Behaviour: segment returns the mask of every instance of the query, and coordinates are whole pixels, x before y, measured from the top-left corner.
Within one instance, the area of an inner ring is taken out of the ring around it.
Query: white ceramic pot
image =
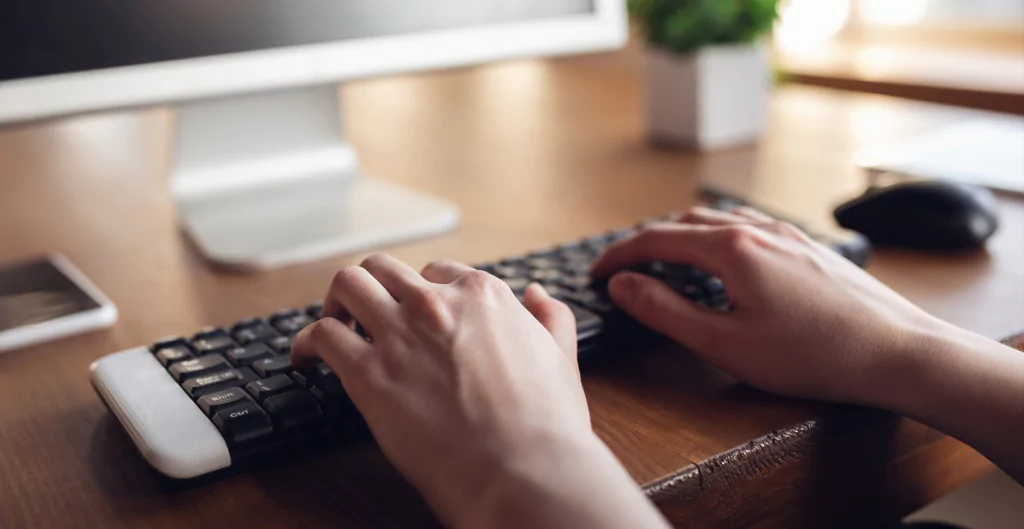
[[[678,55],[659,49],[652,48],[647,51],[647,118],[649,138],[656,144],[701,149],[718,149],[755,142],[764,129],[770,86],[770,73],[765,47],[759,44],[710,46],[690,55]]]

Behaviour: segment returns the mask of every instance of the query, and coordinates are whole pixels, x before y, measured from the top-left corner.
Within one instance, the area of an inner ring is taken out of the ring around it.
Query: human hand
[[[602,494],[586,494],[591,480],[580,475],[584,467],[604,468],[613,485],[637,488],[593,433],[576,359],[576,327],[571,311],[536,284],[527,289],[522,305],[500,279],[457,263],[441,262],[428,265],[421,274],[387,255],[373,255],[357,267],[344,267],[335,276],[324,304],[324,318],[299,333],[292,348],[292,364],[299,370],[320,357],[333,368],[386,456],[424,496],[443,522],[451,526],[492,526],[496,517],[509,524],[518,519],[529,526],[544,527],[540,517],[573,514],[567,492],[582,491],[584,501],[601,501]],[[353,328],[357,320],[371,338],[365,341]],[[626,496],[644,501],[638,492],[626,492]]]
[[[712,364],[758,388],[793,396],[880,404],[879,383],[897,371],[891,368],[921,335],[946,326],[828,248],[816,242],[791,225],[774,220],[748,207],[730,213],[696,207],[675,223],[654,224],[633,237],[611,246],[593,265],[594,276],[611,276],[609,291],[614,301],[635,319],[692,349]],[[634,265],[654,260],[693,265],[721,278],[731,302],[730,312],[712,311],[687,300],[656,279],[624,270]]]

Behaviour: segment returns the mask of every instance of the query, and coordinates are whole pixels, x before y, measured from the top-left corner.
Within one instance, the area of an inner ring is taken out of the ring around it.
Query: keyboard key
[[[572,294],[570,298],[571,301],[591,311],[603,316],[608,314],[616,309],[615,305],[604,295],[600,294],[592,289],[585,289]]]
[[[183,346],[190,349],[192,348],[186,338],[179,336],[170,336],[158,340],[152,345],[151,350],[155,352],[161,349],[179,346]]]
[[[282,334],[287,335],[291,335],[296,333],[303,328],[316,321],[308,315],[303,313],[302,313],[289,317],[279,319],[273,323],[274,327]]]
[[[602,318],[594,313],[579,306],[574,303],[568,302],[567,305],[573,313],[576,319],[577,335],[578,340],[586,339],[601,333],[604,329],[604,322]]]
[[[238,367],[247,367],[257,360],[274,357],[275,353],[268,345],[261,342],[256,342],[242,347],[236,347],[229,350],[224,354],[225,358],[234,365]]]
[[[289,355],[293,339],[291,336],[278,336],[266,341],[266,345],[270,347],[276,355]]]
[[[297,386],[304,389],[309,389],[310,385],[308,378],[306,375],[297,371],[293,371],[290,375],[293,380]]]
[[[333,371],[326,363],[319,363],[307,372],[307,378],[310,385],[319,388],[327,394],[345,393],[339,377]]]
[[[221,410],[238,404],[252,401],[248,394],[242,388],[236,387],[233,387],[204,395],[198,399],[197,403],[206,415],[211,417]]]
[[[232,367],[221,355],[213,354],[197,358],[181,361],[171,365],[168,370],[172,377],[180,383],[192,378],[209,374],[215,372],[227,370]]]
[[[306,312],[315,320],[318,320],[322,318],[322,309],[323,305],[321,301],[310,305],[306,308]]]
[[[553,282],[563,276],[563,272],[558,269],[552,268],[548,268],[544,269],[536,269],[532,270],[528,273],[527,277],[533,281],[540,282]]]
[[[553,269],[557,267],[558,263],[550,257],[529,257],[524,260],[524,264],[533,269]]]
[[[558,285],[571,290],[580,290],[585,289],[591,285],[592,279],[586,275],[575,275],[571,276],[562,276],[557,282]]]
[[[241,404],[220,410],[214,416],[213,421],[227,441],[232,444],[246,443],[273,433],[273,427],[269,417],[259,406],[252,402],[246,402]]]
[[[532,281],[527,278],[503,278],[503,281],[511,288],[514,293],[521,294],[525,289]]]
[[[244,326],[237,326],[233,334],[235,341],[243,346],[255,342],[269,339],[280,335],[276,329],[267,322],[261,319]]]
[[[520,278],[525,278],[530,270],[524,267],[505,264],[501,264],[492,267],[491,273],[496,276],[503,279]]]
[[[324,417],[317,400],[309,393],[305,391],[295,390],[268,397],[263,403],[264,408],[271,417],[275,426],[283,431],[294,431],[317,425],[323,421]]]
[[[269,317],[268,320],[271,324],[275,324],[279,320],[296,316],[296,315],[305,314],[304,310],[291,308],[287,309],[284,309],[276,312]]]
[[[198,355],[221,354],[238,345],[225,333],[214,333],[208,334],[201,338],[193,339],[192,346]]]
[[[290,376],[282,374],[251,382],[245,386],[246,391],[258,402],[262,402],[269,397],[289,390],[296,389],[296,385]]]
[[[228,331],[222,327],[214,326],[210,326],[202,329],[195,334],[192,339],[195,340],[199,340],[208,339],[216,337],[228,336]]]
[[[215,392],[231,387],[241,387],[257,379],[255,373],[251,370],[247,368],[241,368],[235,370],[223,371],[192,378],[183,383],[182,387],[191,398],[196,399],[207,394]]]
[[[275,357],[257,360],[251,366],[260,377],[265,378],[280,374],[286,374],[291,371],[290,356],[275,356]]]
[[[187,345],[180,344],[170,346],[161,348],[156,351],[156,356],[160,363],[166,367],[174,363],[185,360],[190,359],[194,357],[191,350]]]

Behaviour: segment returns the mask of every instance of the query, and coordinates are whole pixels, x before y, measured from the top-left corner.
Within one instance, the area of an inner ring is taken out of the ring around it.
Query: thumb
[[[609,294],[619,307],[640,323],[696,351],[707,351],[721,331],[723,316],[699,305],[683,297],[662,281],[651,277],[631,272],[620,272],[611,278],[608,286]]]
[[[564,303],[552,297],[541,285],[535,283],[528,286],[525,292],[523,303],[528,310],[551,334],[560,348],[564,351],[574,364],[577,362],[577,334],[575,317],[571,309]]]

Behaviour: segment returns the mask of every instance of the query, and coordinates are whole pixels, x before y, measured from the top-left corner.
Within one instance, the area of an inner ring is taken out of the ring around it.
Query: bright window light
[[[896,26],[903,26],[915,24],[923,18],[927,10],[929,0],[860,0],[859,15],[863,21],[870,24]]]
[[[785,49],[794,50],[811,48],[837,34],[846,24],[850,15],[851,0],[789,0],[780,7],[780,18],[774,33],[776,42]]]

